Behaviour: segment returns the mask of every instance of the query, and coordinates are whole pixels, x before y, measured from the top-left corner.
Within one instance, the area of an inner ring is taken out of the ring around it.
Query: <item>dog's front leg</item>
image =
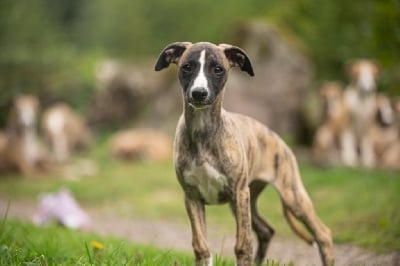
[[[366,134],[368,135],[362,137],[361,140],[361,145],[360,149],[361,153],[361,160],[364,167],[371,168],[375,166],[375,156],[373,143],[372,143],[370,134]]]
[[[350,130],[346,130],[341,134],[340,139],[341,156],[343,163],[347,166],[356,166],[357,164],[357,148],[356,137],[352,131]]]
[[[252,243],[251,218],[250,198],[250,194],[248,186],[244,186],[246,187],[237,189],[234,201],[231,203],[231,207],[236,219],[237,228],[236,235],[236,239],[235,250],[237,266],[248,266],[253,264],[252,254],[253,250]]]
[[[192,232],[192,245],[194,250],[196,261],[196,266],[212,266],[212,259],[209,252],[207,244],[206,235],[205,208],[203,203],[198,200],[189,197],[185,194],[185,204],[188,216],[190,220]]]

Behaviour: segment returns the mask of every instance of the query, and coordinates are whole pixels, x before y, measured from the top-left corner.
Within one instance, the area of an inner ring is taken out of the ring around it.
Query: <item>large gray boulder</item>
[[[249,115],[259,120],[280,134],[297,136],[302,128],[301,109],[306,91],[310,88],[313,72],[311,63],[299,44],[290,36],[269,24],[261,22],[251,22],[239,26],[233,34],[233,43],[246,51],[252,62],[256,77],[251,78],[237,70],[231,71],[230,77],[227,84],[227,90],[225,94],[225,107],[229,110]]]
[[[176,106],[181,103],[177,89],[175,91],[175,78],[170,71],[165,71],[161,73],[155,73],[153,65],[149,63],[137,64],[123,62],[114,59],[101,62],[96,70],[97,92],[93,99],[88,112],[88,120],[90,125],[96,128],[101,127],[124,127],[133,124],[137,126],[147,126],[166,127],[167,116],[173,115],[176,121],[180,109]]]

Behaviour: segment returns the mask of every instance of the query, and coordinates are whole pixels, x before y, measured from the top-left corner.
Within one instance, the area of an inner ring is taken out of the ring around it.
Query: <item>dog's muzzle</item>
[[[189,104],[193,107],[197,109],[200,109],[208,107],[210,104],[208,100],[209,98],[209,93],[206,88],[200,87],[196,87],[191,90],[189,96]]]

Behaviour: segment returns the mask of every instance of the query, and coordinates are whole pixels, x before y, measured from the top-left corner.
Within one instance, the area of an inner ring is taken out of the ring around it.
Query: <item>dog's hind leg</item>
[[[302,222],[314,238],[314,240],[318,246],[323,265],[330,265],[333,261],[333,243],[330,229],[324,225],[316,214],[312,203],[306,191],[298,174],[293,173],[293,176],[283,175],[279,181],[273,184],[279,193],[281,198],[286,217],[292,228],[301,237],[307,241],[307,239],[302,237],[303,234],[296,230],[297,227],[293,224],[290,215],[292,215]]]
[[[255,265],[261,265],[265,257],[270,241],[274,234],[274,229],[262,218],[258,212],[257,205],[257,199],[259,195],[264,189],[268,183],[262,181],[254,180],[250,185],[250,202],[251,208],[252,228],[256,234],[258,242],[258,245],[255,258]]]

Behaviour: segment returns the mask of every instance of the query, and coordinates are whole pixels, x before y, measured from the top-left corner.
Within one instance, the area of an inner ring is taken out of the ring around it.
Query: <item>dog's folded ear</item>
[[[254,76],[254,72],[249,58],[247,55],[241,48],[227,44],[219,44],[219,47],[221,47],[223,51],[231,66],[232,67],[240,67],[241,70],[247,72],[250,76]]]
[[[178,42],[167,45],[164,49],[159,56],[159,57],[155,66],[155,71],[159,71],[167,67],[172,63],[176,64],[183,53],[192,43],[188,42]]]

